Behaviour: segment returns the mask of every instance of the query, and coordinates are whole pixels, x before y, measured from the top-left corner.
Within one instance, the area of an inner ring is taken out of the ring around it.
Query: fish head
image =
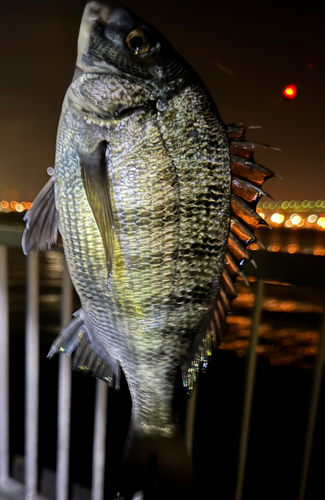
[[[177,53],[166,39],[153,27],[125,8],[119,6],[115,3],[101,0],[88,2],[82,18],[78,42],[78,52],[75,75],[72,87],[72,100],[80,106],[86,101],[88,105],[88,109],[106,119],[123,117],[130,112],[148,107],[154,107],[162,112],[169,102],[186,84],[191,79],[191,68],[181,56]]]

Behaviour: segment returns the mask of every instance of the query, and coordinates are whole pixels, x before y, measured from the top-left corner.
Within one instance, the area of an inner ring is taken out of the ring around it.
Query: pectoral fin
[[[114,246],[114,222],[112,204],[110,194],[110,189],[105,152],[107,144],[103,141],[94,152],[90,154],[79,153],[82,176],[84,186],[90,206],[92,210],[100,232],[105,250],[106,257],[108,268],[108,273],[110,274],[113,262]]]

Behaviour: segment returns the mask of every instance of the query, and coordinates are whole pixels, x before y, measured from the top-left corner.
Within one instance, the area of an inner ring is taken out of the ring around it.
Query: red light
[[[297,92],[296,86],[294,84],[286,86],[283,92],[284,97],[289,98],[287,99],[292,99],[296,96]]]

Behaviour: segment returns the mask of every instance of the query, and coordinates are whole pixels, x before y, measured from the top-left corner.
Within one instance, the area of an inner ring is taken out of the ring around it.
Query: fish
[[[22,243],[24,253],[49,249],[56,243],[60,232],[71,279],[80,299],[81,308],[53,343],[48,357],[60,352],[73,356],[73,369],[86,370],[118,389],[122,370],[127,380],[132,402],[131,422],[126,447],[123,493],[127,499],[144,484],[150,468],[152,478],[164,479],[169,486],[169,498],[197,499],[201,498],[183,436],[172,407],[177,372],[181,371],[185,391],[191,395],[199,369],[206,366],[226,329],[226,319],[236,293],[235,282],[244,262],[250,257],[246,247],[256,240],[254,234],[255,226],[266,223],[256,212],[257,201],[265,194],[261,185],[274,174],[254,161],[254,150],[258,145],[245,139],[247,128],[240,124],[225,125],[209,92],[199,76],[158,30],[124,7],[103,0],[87,2],[81,22],[75,73],[64,99],[57,134],[54,173],[35,199],[25,218],[26,222]]]

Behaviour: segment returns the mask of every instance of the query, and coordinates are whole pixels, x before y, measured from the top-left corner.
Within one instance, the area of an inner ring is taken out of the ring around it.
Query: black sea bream
[[[235,296],[234,281],[247,254],[245,247],[255,239],[251,231],[261,220],[255,213],[256,203],[262,194],[261,185],[271,172],[255,164],[252,155],[255,144],[244,141],[245,127],[225,126],[209,93],[196,73],[159,32],[128,10],[106,2],[89,2],[86,7],[81,24],[75,75],[65,97],[57,136],[55,174],[37,197],[28,215],[23,244],[24,252],[51,247],[60,231],[71,277],[82,306],[70,324],[59,336],[50,351],[50,355],[62,350],[70,354],[74,351],[74,367],[85,366],[98,377],[119,385],[119,370],[124,370],[132,400],[130,442],[137,442],[134,458],[142,452],[159,454],[159,443],[171,443],[170,448],[183,457],[175,417],[171,411],[177,366],[182,368],[184,387],[191,392],[200,363],[206,363],[219,334],[223,328],[231,299]]]

